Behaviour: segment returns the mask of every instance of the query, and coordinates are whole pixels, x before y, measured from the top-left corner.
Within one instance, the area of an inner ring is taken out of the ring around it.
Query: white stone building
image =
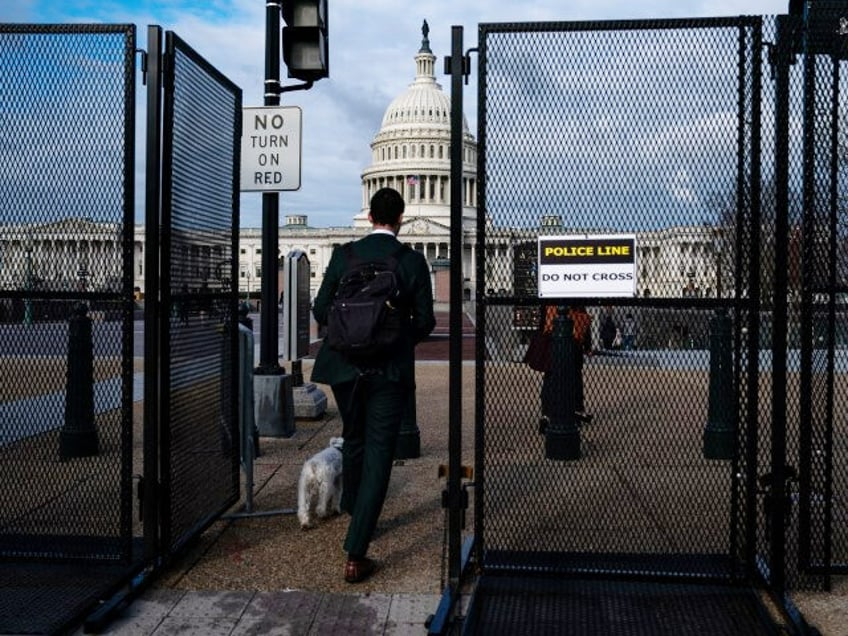
[[[281,258],[295,248],[303,250],[310,260],[312,296],[316,294],[334,247],[364,235],[371,229],[367,216],[371,195],[382,187],[392,187],[402,194],[406,203],[405,219],[398,238],[424,254],[430,264],[450,259],[450,98],[436,81],[435,72],[436,59],[425,36],[415,59],[416,76],[408,89],[393,100],[385,111],[380,127],[371,144],[371,164],[364,169],[361,177],[362,187],[361,212],[355,216],[351,227],[317,229],[308,227],[307,217],[300,215],[287,216],[279,234]],[[466,297],[473,297],[474,250],[476,226],[476,144],[463,117],[463,261]],[[239,291],[258,290],[261,277],[261,230],[244,228],[240,233]],[[433,281],[438,293],[447,294],[447,289]]]
[[[450,98],[435,80],[436,59],[425,36],[415,58],[416,75],[409,87],[389,104],[371,144],[371,163],[361,174],[361,212],[354,217],[352,227],[316,229],[308,227],[305,215],[287,216],[279,234],[281,257],[295,249],[303,250],[310,259],[313,297],[317,291],[334,246],[365,235],[371,229],[367,219],[369,199],[380,187],[393,187],[405,197],[406,209],[399,238],[424,254],[437,272],[450,260]],[[659,296],[679,296],[687,287],[693,295],[714,295],[716,288],[717,271],[712,228],[692,225],[639,234],[637,239],[639,292]],[[476,291],[477,185],[476,181],[477,153],[476,143],[463,116],[463,150],[462,217],[464,298],[473,300]],[[491,255],[498,259],[498,265],[488,272],[486,293],[513,293],[513,264],[514,232],[490,229],[487,235]],[[261,230],[243,229],[240,236],[239,285],[241,293],[258,290],[261,277]],[[448,301],[447,272],[444,268],[444,277],[434,272],[433,287],[437,300]],[[548,233],[563,224],[560,218],[544,218],[540,223]]]
[[[399,238],[425,255],[434,272],[435,299],[448,301],[447,277],[450,254],[450,99],[435,78],[436,58],[425,35],[415,58],[415,80],[389,104],[371,144],[371,162],[361,173],[361,210],[346,227],[311,228],[305,215],[287,215],[279,231],[280,263],[293,250],[302,250],[310,260],[312,297],[316,294],[334,247],[368,233],[367,211],[371,195],[380,187],[391,186],[402,193],[407,205]],[[119,279],[120,247],[115,224],[99,223],[85,219],[68,219],[54,223],[23,226],[0,225],[0,285],[15,289],[35,282],[47,289],[98,289]],[[719,270],[713,229],[705,226],[671,227],[637,235],[638,294],[661,296],[699,295],[715,295]],[[462,217],[464,297],[475,298],[477,218],[477,146],[463,117]],[[512,293],[514,284],[513,266],[517,233],[502,229],[488,229],[487,245],[498,266],[488,268],[485,293]],[[261,229],[243,228],[239,235],[238,284],[240,294],[259,295],[263,278]],[[133,278],[135,287],[144,290],[146,229],[139,225],[135,230]],[[568,232],[559,217],[540,219],[540,232],[555,233],[559,227]],[[196,276],[215,278],[208,264],[216,259],[210,252],[205,268],[198,263]],[[724,296],[729,292],[730,267],[725,268]],[[726,250],[722,257],[728,265],[731,261]],[[526,244],[528,233],[526,227],[521,233]]]

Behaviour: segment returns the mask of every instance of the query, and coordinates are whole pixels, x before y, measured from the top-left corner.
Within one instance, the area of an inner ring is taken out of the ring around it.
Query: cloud
[[[563,21],[778,13],[786,11],[786,0],[683,0],[673,3],[657,0],[624,5],[618,0],[575,0],[564,5],[560,0],[539,0],[522,3],[494,3],[489,0],[424,0],[410,7],[391,0],[330,0],[330,78],[317,82],[311,90],[282,94],[281,103],[303,108],[303,184],[301,190],[280,195],[281,214],[307,213],[311,225],[348,225],[361,206],[360,173],[370,164],[370,143],[378,131],[384,111],[394,97],[403,92],[415,76],[414,56],[421,43],[421,21],[428,19],[430,45],[437,58],[437,79],[449,94],[449,78],[443,74],[443,57],[451,51],[451,26],[462,25],[465,50],[477,46],[479,22]],[[0,19],[11,21],[46,22],[87,21],[124,22],[138,25],[138,47],[146,48],[146,26],[153,23],[174,31],[243,90],[244,105],[262,105],[264,92],[265,4],[254,0],[40,0],[18,0],[2,3]],[[463,94],[464,110],[472,133],[477,136],[477,57],[472,55],[473,70]],[[258,226],[261,221],[261,196],[253,194],[242,195],[243,225]],[[137,210],[143,210],[143,143],[138,143]],[[546,81],[541,75],[532,80],[516,71],[510,80],[518,90],[532,88],[527,81]],[[562,145],[559,137],[535,140],[543,151],[554,152]],[[575,69],[570,76],[558,69],[560,82],[577,82],[586,70]],[[620,126],[616,113],[590,126]],[[612,89],[624,94],[633,88],[624,76]],[[144,87],[138,82],[140,120],[144,112]],[[572,50],[567,57],[587,55],[592,51]],[[579,121],[575,118],[561,119],[568,135],[568,125]],[[139,122],[139,139],[143,140],[143,121]],[[630,181],[631,175],[623,174],[619,180]],[[544,123],[544,113],[533,115]]]

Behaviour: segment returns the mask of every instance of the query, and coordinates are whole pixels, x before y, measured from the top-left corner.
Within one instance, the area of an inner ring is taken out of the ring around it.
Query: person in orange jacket
[[[585,354],[591,352],[591,326],[592,318],[583,305],[577,305],[568,307],[567,315],[573,322],[573,336],[574,340],[573,355],[571,361],[576,379],[575,404],[575,416],[581,423],[589,423],[593,417],[585,411],[585,400],[583,374]],[[540,431],[544,432],[549,421],[554,402],[552,375],[550,368],[543,376],[541,396],[542,408],[542,419],[540,423]],[[554,321],[557,315],[557,306],[549,305],[544,308],[542,328],[543,333],[552,333]]]

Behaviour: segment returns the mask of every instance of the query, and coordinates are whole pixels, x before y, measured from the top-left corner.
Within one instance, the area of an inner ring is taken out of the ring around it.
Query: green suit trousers
[[[409,389],[398,382],[389,380],[379,373],[360,375],[355,381],[333,385],[332,389],[343,421],[343,491],[340,507],[352,516],[344,544],[345,552],[362,558],[366,554],[385,500],[393,464],[395,448]]]

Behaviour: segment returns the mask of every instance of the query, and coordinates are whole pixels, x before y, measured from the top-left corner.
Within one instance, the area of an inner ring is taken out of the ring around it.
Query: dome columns
[[[449,176],[440,174],[401,174],[376,177],[369,177],[364,180],[362,207],[364,211],[368,209],[371,196],[379,189],[385,187],[390,187],[400,192],[407,204],[450,205],[449,194]],[[467,201],[472,200],[473,180],[466,179],[464,186],[464,205],[471,205]]]

